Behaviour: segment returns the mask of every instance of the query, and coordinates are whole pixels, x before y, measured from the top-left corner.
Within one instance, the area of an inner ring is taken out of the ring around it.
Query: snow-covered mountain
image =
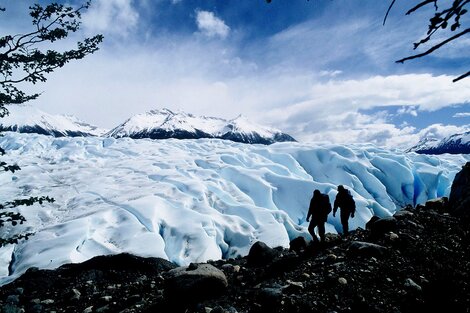
[[[425,139],[421,141],[415,146],[407,150],[407,152],[416,152],[422,154],[442,154],[446,153],[455,154],[470,154],[470,132],[464,132],[466,133],[452,135],[441,140],[433,139]]]
[[[200,116],[196,116],[180,111],[174,112],[167,109],[162,109],[158,110],[153,110],[142,114],[138,114],[132,117],[106,134],[107,136],[117,138],[128,137],[136,139],[146,138],[157,139],[165,139],[169,138],[184,139],[211,138],[217,138],[230,140],[235,142],[269,144],[276,142],[295,141],[292,137],[278,130],[258,125],[249,121],[245,117],[240,116],[232,120],[225,120],[220,118]]]
[[[71,115],[52,115],[42,111],[34,107],[26,105],[9,105],[7,108],[10,114],[0,119],[0,130],[5,131],[11,131],[23,133],[34,133],[53,136],[56,137],[75,137],[100,136],[106,131],[104,130],[86,123]]]
[[[56,202],[42,206],[18,207],[27,220],[24,225],[0,228],[0,235],[22,230],[36,233],[28,241],[0,248],[0,285],[10,281],[30,267],[54,268],[65,263],[84,261],[94,256],[127,252],[142,256],[161,257],[180,264],[246,255],[254,241],[261,240],[271,246],[288,246],[290,240],[300,235],[309,238],[305,218],[313,189],[327,193],[333,203],[337,185],[342,184],[351,190],[357,205],[357,214],[350,221],[350,228],[363,227],[372,215],[388,216],[404,205],[422,203],[431,198],[449,195],[454,176],[469,159],[470,155],[448,155],[434,156],[394,152],[371,146],[320,144],[315,145],[290,142],[268,145],[250,145],[215,139],[185,140],[139,140],[92,137],[58,138],[33,134],[23,134],[8,132],[0,141],[8,153],[1,159],[8,163],[20,162],[21,172],[0,174],[0,203],[22,197],[47,195],[55,198]],[[326,227],[327,232],[335,232],[341,229],[340,217],[329,215]]]

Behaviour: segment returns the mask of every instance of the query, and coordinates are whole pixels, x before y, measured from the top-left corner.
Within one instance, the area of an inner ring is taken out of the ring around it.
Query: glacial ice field
[[[31,231],[35,233],[29,240],[0,248],[0,285],[10,281],[30,267],[55,268],[65,263],[82,262],[94,256],[127,252],[142,256],[161,257],[182,265],[195,262],[246,255],[254,242],[260,240],[271,246],[288,246],[290,240],[300,235],[310,238],[305,219],[313,189],[328,193],[332,204],[336,195],[336,186],[342,184],[351,190],[357,205],[357,216],[350,221],[351,228],[363,227],[372,215],[387,216],[406,204],[416,205],[432,198],[449,195],[453,178],[470,155],[428,156],[381,149],[370,145],[351,145],[279,143],[268,146],[243,144],[215,139],[185,140],[172,139],[160,141],[88,137],[84,138],[57,138],[32,134],[6,133],[0,140],[0,145],[8,151],[3,161],[20,164],[22,171],[0,174],[0,202],[23,197],[47,195],[55,198],[56,203],[17,208],[28,220],[24,225],[0,229],[4,237],[10,232]],[[335,232],[341,229],[339,214],[335,217],[328,216],[327,232]]]

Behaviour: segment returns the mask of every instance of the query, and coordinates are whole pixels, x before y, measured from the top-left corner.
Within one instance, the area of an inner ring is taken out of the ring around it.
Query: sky
[[[454,84],[451,80],[470,69],[470,36],[466,36],[426,57],[399,64],[395,60],[423,50],[413,51],[413,44],[426,34],[428,20],[434,13],[432,7],[406,17],[410,1],[397,1],[383,26],[383,20],[390,2],[373,0],[318,0],[302,1],[274,0],[269,4],[262,0],[94,0],[90,9],[83,14],[81,31],[65,42],[58,42],[50,48],[61,50],[86,37],[102,33],[105,39],[99,51],[83,60],[74,62],[48,76],[48,82],[25,88],[43,94],[31,104],[49,113],[72,114],[85,121],[103,128],[113,128],[133,115],[158,108],[181,110],[197,115],[215,116],[230,119],[242,114],[252,121],[282,130],[302,142],[369,143],[392,148],[407,148],[427,137],[441,138],[452,134],[470,131],[470,77]],[[0,28],[1,35],[25,32],[31,27],[27,7],[34,2],[1,0],[7,11],[1,13]],[[469,15],[462,19],[462,25],[468,25]],[[446,36],[438,33],[433,43]],[[70,0],[73,5],[79,5],[79,0]]]

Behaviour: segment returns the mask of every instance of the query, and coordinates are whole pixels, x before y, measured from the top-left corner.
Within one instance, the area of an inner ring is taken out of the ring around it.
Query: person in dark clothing
[[[348,223],[349,217],[354,218],[355,211],[356,205],[355,207],[355,202],[349,190],[345,189],[342,185],[337,186],[338,193],[334,202],[333,213],[334,217],[339,207],[341,210],[340,215],[341,219],[341,223],[343,228],[343,235],[347,235],[349,231],[349,227]]]
[[[311,216],[312,218],[309,225],[308,230],[312,237],[314,241],[319,241],[315,233],[315,227],[318,227],[318,231],[320,238],[321,242],[325,242],[325,224],[328,215],[331,211],[331,206],[329,198],[327,194],[322,194],[319,190],[315,190],[311,200],[306,220],[308,223]]]

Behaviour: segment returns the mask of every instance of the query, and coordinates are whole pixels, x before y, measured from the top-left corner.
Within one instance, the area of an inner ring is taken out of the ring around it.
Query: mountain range
[[[127,137],[138,139],[144,138],[159,139],[166,139],[170,138],[183,139],[215,138],[229,140],[237,142],[255,144],[270,144],[277,142],[296,141],[293,137],[276,129],[263,126],[254,123],[241,115],[234,119],[230,120],[215,117],[197,116],[180,111],[174,112],[168,109],[159,109],[135,115],[116,127],[108,131],[98,128],[69,115],[52,115],[30,106],[9,106],[10,115],[0,120],[0,130],[24,133],[35,133],[57,137],[88,137],[92,136],[122,138]]]
[[[107,132],[105,130],[89,124],[80,120],[74,116],[70,115],[54,115],[50,114],[31,106],[8,105],[9,114],[1,119],[0,120],[0,131],[11,131],[23,133],[35,133],[57,137],[80,137],[99,136]]]
[[[32,106],[24,106],[12,105],[7,108],[11,113],[0,120],[0,131],[12,131],[22,133],[35,133],[57,137],[107,137],[120,138],[127,137],[136,139],[148,138],[153,139],[167,139],[171,138],[184,139],[214,138],[252,144],[271,144],[277,142],[291,142],[296,141],[293,137],[277,129],[259,125],[252,122],[242,115],[230,120],[215,117],[197,116],[181,111],[172,111],[166,108],[153,110],[132,116],[124,122],[110,130],[99,128],[83,121],[71,115],[53,115],[42,111]],[[431,138],[424,138],[405,152],[415,152],[421,154],[470,154],[470,132],[458,133],[441,139]]]
[[[433,138],[426,138],[422,140],[415,146],[407,150],[407,152],[415,152],[421,154],[442,154],[446,153],[453,154],[470,154],[470,132],[466,132],[461,134],[455,134],[444,138],[440,140]]]
[[[136,139],[144,138],[159,139],[175,138],[180,139],[215,138],[230,140],[236,142],[270,144],[275,142],[296,141],[293,137],[276,129],[270,128],[256,124],[250,121],[245,117],[241,115],[234,119],[230,120],[215,117],[197,116],[180,111],[174,112],[168,109],[161,109],[159,110],[154,110],[141,114],[137,114],[107,133],[106,136],[117,138],[128,137]]]

